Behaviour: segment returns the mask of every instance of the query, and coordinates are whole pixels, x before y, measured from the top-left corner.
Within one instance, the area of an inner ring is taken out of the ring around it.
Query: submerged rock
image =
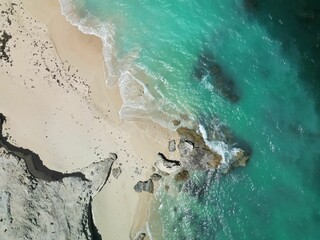
[[[234,103],[235,102],[237,102],[240,98],[238,94],[235,89],[234,82],[233,80],[226,76],[221,74],[221,75],[218,76],[214,78],[213,83],[214,86],[220,94],[221,95],[225,98]]]
[[[186,170],[182,170],[182,171],[175,175],[175,180],[178,181],[187,181],[189,178],[189,172]]]
[[[234,81],[225,73],[217,62],[213,55],[209,53],[202,53],[199,57],[195,67],[193,73],[194,78],[201,80],[205,79],[206,77],[210,77],[212,80],[212,84],[217,92],[225,98],[232,102],[237,102],[239,99],[239,95],[235,87]]]
[[[158,181],[163,177],[159,174],[155,173],[153,173],[150,178],[152,178],[150,179],[154,181]]]
[[[250,12],[256,11],[258,8],[259,7],[258,0],[243,0],[243,3],[246,10]]]
[[[140,181],[134,186],[134,190],[139,193],[143,191],[151,193],[153,193],[154,189],[154,185],[152,180],[150,179],[146,181]]]
[[[178,128],[177,131],[180,137],[180,141],[178,145],[178,149],[180,153],[181,160],[182,166],[188,169],[203,169],[203,170],[211,168],[217,168],[220,164],[221,159],[222,161],[222,156],[215,152],[210,149],[206,144],[201,134],[198,134],[195,130],[186,128]]]

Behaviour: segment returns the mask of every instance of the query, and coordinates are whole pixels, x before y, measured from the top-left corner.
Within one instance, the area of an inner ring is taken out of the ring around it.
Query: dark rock
[[[146,239],[146,233],[139,233],[135,238],[134,240],[142,240]]]
[[[177,120],[173,120],[172,122],[174,126],[179,126],[181,123],[181,121]]]
[[[258,9],[259,5],[257,0],[243,0],[243,3],[246,10],[250,12],[256,11]]]
[[[153,193],[154,189],[154,185],[152,180],[150,179],[146,181],[140,181],[134,186],[134,190],[137,192],[141,192],[143,191],[151,193]]]
[[[171,140],[170,142],[169,140],[169,144],[168,148],[170,152],[174,152],[176,149],[176,144],[175,140]]]
[[[236,102],[239,100],[239,96],[235,90],[234,81],[232,80],[228,77],[224,75],[221,74],[216,77],[215,77],[213,81],[213,85],[217,91],[218,92],[225,98],[231,101],[232,102]]]
[[[184,170],[175,175],[175,180],[178,181],[187,181],[189,178],[189,172],[186,170]]]
[[[239,150],[236,155],[235,157],[236,159],[232,164],[233,167],[245,167],[249,159],[249,155],[247,155],[247,153],[243,150]]]
[[[195,67],[193,73],[193,75],[196,79],[201,80],[207,75],[209,74],[208,68],[209,70],[210,68],[214,62],[214,58],[213,55],[207,53],[205,54],[201,54],[198,59]]]
[[[315,24],[317,21],[320,14],[316,12],[316,9],[310,8],[312,9],[304,8],[305,9],[301,9],[297,14],[297,19],[306,24]]]
[[[189,119],[189,118],[188,114],[179,114],[180,118],[183,120],[188,121]]]
[[[120,175],[122,172],[121,168],[119,167],[112,169],[112,173],[113,177],[117,179]]]
[[[0,57],[1,61],[2,59],[7,62],[10,62],[10,55],[9,57],[8,52],[7,45],[8,41],[13,37],[5,31],[3,31],[2,35],[0,37]]]
[[[155,173],[153,173],[150,178],[152,178],[150,179],[154,181],[158,181],[163,177],[159,174]]]
[[[183,192],[187,193],[192,196],[197,196],[201,190],[201,188],[193,181],[189,179],[183,186],[182,189]]]

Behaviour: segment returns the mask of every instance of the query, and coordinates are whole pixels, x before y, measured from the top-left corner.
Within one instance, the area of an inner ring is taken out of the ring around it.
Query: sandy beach
[[[170,156],[167,149],[169,140],[178,138],[176,133],[164,129],[155,124],[145,122],[141,123],[128,122],[120,118],[118,113],[122,103],[118,88],[108,89],[105,84],[105,76],[101,42],[99,38],[81,33],[77,28],[68,23],[61,13],[58,0],[38,0],[32,1],[6,0],[1,3],[1,10],[5,11],[5,15],[0,18],[1,30],[10,36],[6,42],[7,57],[1,57],[0,77],[0,112],[6,115],[10,124],[4,131],[10,133],[10,141],[18,146],[22,146],[38,153],[45,165],[51,169],[66,172],[79,169],[91,163],[108,157],[109,151],[118,154],[118,159],[114,164],[114,168],[120,167],[122,172],[117,179],[111,176],[106,185],[93,201],[93,211],[95,223],[103,239],[129,239],[129,235],[134,236],[143,226],[146,219],[148,202],[153,195],[147,193],[137,194],[133,188],[137,181],[149,179],[157,152],[162,152]]]

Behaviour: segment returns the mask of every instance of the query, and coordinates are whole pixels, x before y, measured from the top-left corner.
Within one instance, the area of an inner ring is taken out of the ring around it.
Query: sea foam
[[[119,86],[121,96],[123,103],[119,113],[121,117],[127,120],[138,120],[149,119],[157,123],[166,128],[175,129],[172,122],[178,118],[181,123],[185,126],[193,127],[193,119],[188,120],[179,119],[179,115],[186,114],[181,112],[172,104],[165,98],[157,88],[153,88],[153,94],[145,83],[146,79],[140,79],[136,76],[142,76],[145,78],[157,79],[166,83],[166,79],[153,73],[141,65],[136,64],[135,61],[139,56],[139,51],[133,52],[123,58],[117,57],[117,50],[115,40],[115,36],[117,32],[117,27],[111,22],[104,22],[91,15],[89,12],[83,9],[71,0],[60,0],[60,4],[62,13],[70,23],[78,28],[81,32],[99,37],[103,44],[103,50],[106,86],[111,87]],[[153,95],[158,95],[156,99]]]

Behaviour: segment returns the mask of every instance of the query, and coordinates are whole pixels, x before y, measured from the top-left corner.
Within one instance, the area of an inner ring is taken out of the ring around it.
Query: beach
[[[133,236],[144,227],[148,209],[148,203],[152,195],[148,193],[137,194],[132,187],[140,180],[145,180],[149,178],[152,172],[152,168],[157,152],[168,154],[168,140],[177,139],[176,133],[166,130],[151,122],[129,122],[120,118],[118,113],[122,103],[118,88],[108,89],[105,83],[107,76],[105,75],[101,40],[94,36],[84,34],[69,23],[61,13],[58,1],[41,0],[33,1],[21,1],[15,0],[1,2],[1,9],[7,11],[7,18],[1,17],[1,28],[12,37],[6,42],[6,47],[10,49],[8,56],[8,61],[2,61],[0,71],[1,76],[0,85],[0,93],[1,97],[0,106],[1,112],[7,117],[9,125],[3,130],[10,135],[10,141],[16,145],[30,149],[38,154],[48,168],[63,172],[70,172],[81,168],[93,162],[107,158],[110,151],[118,154],[118,159],[114,164],[114,168],[120,167],[122,172],[117,179],[111,176],[106,185],[93,201],[93,215],[95,224],[103,239],[129,239],[129,235]]]
[[[0,5],[0,174],[4,181],[0,185],[0,217],[2,221],[0,239],[11,239],[17,231],[22,239],[42,239],[41,232],[48,238],[59,238],[100,239],[152,239],[159,240],[196,239],[207,240],[244,239],[248,240],[265,239],[317,239],[320,234],[319,150],[320,140],[320,46],[319,42],[320,4],[317,0],[299,1],[286,0],[282,1],[228,0],[201,1],[37,0],[3,0]]]

